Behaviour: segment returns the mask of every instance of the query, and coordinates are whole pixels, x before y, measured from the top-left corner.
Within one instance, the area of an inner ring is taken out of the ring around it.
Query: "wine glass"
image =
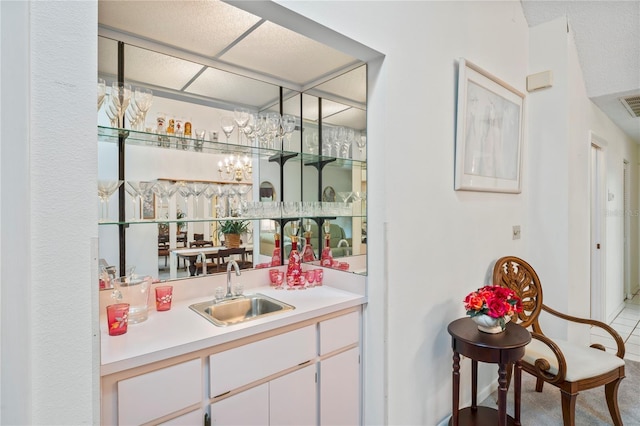
[[[134,95],[134,102],[141,114],[140,120],[143,129],[146,122],[146,116],[151,106],[153,99],[153,94],[152,89],[136,87]]]
[[[188,184],[191,189],[194,199],[194,217],[199,219],[199,198],[200,196],[206,188],[208,184],[201,182],[191,182]]]
[[[289,151],[291,150],[290,143],[291,145],[291,138],[292,134],[295,129],[296,125],[296,118],[292,115],[286,114],[282,116],[282,126],[284,134],[284,137],[286,141],[286,150]]]
[[[110,121],[110,126],[113,128],[117,127],[118,121],[118,117],[117,113],[116,108],[111,100],[111,96],[107,95],[108,99],[105,104],[105,112]]]
[[[109,199],[113,194],[119,187],[124,182],[121,180],[98,180],[98,194],[101,204],[101,208],[100,221],[103,222],[109,220]]]
[[[345,128],[345,136],[342,142],[342,149],[341,156],[344,158],[349,158],[349,152],[352,144],[355,138],[355,130],[350,128]]]
[[[279,113],[275,112],[268,112],[266,115],[266,122],[267,128],[273,140],[281,136],[280,131],[281,117]],[[275,147],[276,149],[280,149],[283,147]]]
[[[361,153],[362,153],[366,145],[366,134],[361,133],[360,135],[355,137],[356,145],[358,146],[360,154]]]
[[[104,79],[100,78],[98,78],[97,89],[97,110],[101,110],[100,109],[105,100],[106,92],[106,83]]]
[[[178,187],[174,182],[165,180],[159,180],[155,182],[152,188],[153,192],[159,197],[163,205],[168,205],[170,198],[174,195],[178,188]]]
[[[137,197],[140,201],[139,205],[140,205],[138,217],[137,219],[139,220],[143,219],[142,208],[142,202],[152,191],[153,182],[137,181],[127,181],[128,186],[136,193]],[[134,206],[134,212],[135,210],[135,204]]]
[[[315,132],[311,133],[307,132],[304,136],[304,141],[307,148],[308,152],[312,154],[316,154],[317,153],[318,141],[318,133]]]
[[[125,115],[128,121],[129,121],[129,125],[132,130],[138,130],[141,117],[141,113],[134,102],[130,102],[128,107],[125,111]]]
[[[234,120],[237,126],[238,130],[238,144],[242,144],[241,139],[241,134],[243,131],[249,120],[250,111],[248,109],[239,107],[234,109]]]
[[[118,128],[124,128],[124,117],[125,111],[130,103],[131,95],[131,85],[126,83],[114,82],[111,89],[111,97],[113,104],[116,108],[118,116]]]
[[[204,189],[202,193],[207,201],[207,204],[209,207],[210,212],[209,217],[214,217],[213,212],[211,207],[212,199],[216,196],[222,195],[221,185],[217,183],[208,183]]]
[[[221,119],[221,127],[226,137],[226,142],[228,145],[230,135],[232,134],[235,128],[235,123],[236,125],[234,118],[230,116],[222,116]]]
[[[191,186],[185,181],[180,181],[176,182],[177,191],[183,198],[185,206],[185,211],[189,211],[188,206],[188,202],[189,196],[193,195],[193,192]]]
[[[346,139],[346,128],[342,126],[335,128],[334,132],[333,133],[333,143],[335,150],[335,155],[336,157],[340,157],[341,153],[340,149],[344,140]]]

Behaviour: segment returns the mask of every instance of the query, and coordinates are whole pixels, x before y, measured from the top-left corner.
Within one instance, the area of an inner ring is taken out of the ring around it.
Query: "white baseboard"
[[[623,301],[614,311],[613,313],[607,316],[606,323],[610,325],[617,316],[624,308],[625,306],[625,302]]]

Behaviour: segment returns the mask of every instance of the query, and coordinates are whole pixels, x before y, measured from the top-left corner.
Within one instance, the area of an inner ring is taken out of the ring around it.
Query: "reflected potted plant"
[[[240,247],[240,235],[248,231],[249,222],[245,221],[237,220],[230,220],[221,222],[218,233],[224,235],[224,243],[226,247],[231,248],[235,248]]]

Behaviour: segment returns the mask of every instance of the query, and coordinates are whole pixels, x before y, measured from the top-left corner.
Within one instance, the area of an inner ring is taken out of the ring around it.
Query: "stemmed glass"
[[[235,122],[232,116],[222,116],[221,119],[221,127],[226,137],[226,141],[227,145],[229,142],[229,138],[233,132],[235,128]]]
[[[341,152],[340,150],[342,143],[346,138],[347,129],[345,127],[341,126],[336,128],[335,129],[333,135],[333,142],[335,150],[335,155],[336,157],[340,157]]]
[[[213,212],[211,206],[212,201],[213,197],[217,196],[222,195],[221,185],[216,183],[207,184],[202,193],[207,201],[208,200],[207,204],[209,207],[210,212],[208,217],[213,217]],[[206,215],[206,210],[205,213]]]
[[[169,205],[169,199],[174,195],[178,188],[178,187],[174,182],[170,181],[162,180],[158,180],[152,187],[153,192],[159,197],[163,205]]]
[[[342,142],[342,149],[341,156],[344,158],[349,158],[349,154],[350,148],[355,138],[355,130],[350,128],[345,128],[345,136]]]
[[[98,79],[97,88],[97,110],[101,110],[100,109],[105,100],[106,92],[106,83],[104,79],[100,78]]]
[[[129,125],[132,130],[138,130],[140,126],[140,123],[142,115],[141,111],[139,110],[134,102],[130,102],[129,106],[125,111],[125,115],[128,121],[129,121]]]
[[[109,220],[109,199],[124,181],[120,180],[98,180],[98,194],[101,204],[101,208],[100,221],[103,222]]]
[[[199,198],[200,196],[206,188],[208,184],[201,182],[191,182],[188,184],[191,189],[194,199],[194,217],[199,219]]]
[[[193,195],[193,192],[191,186],[185,181],[179,181],[177,182],[176,183],[177,191],[183,198],[185,206],[185,211],[187,212],[189,211],[188,206],[188,202],[189,196]]]
[[[364,148],[366,144],[366,134],[362,134],[362,132],[360,135],[355,137],[356,145],[358,146],[360,154],[361,153],[362,153]]]
[[[107,95],[108,99],[105,104],[105,110],[106,114],[110,121],[110,126],[113,128],[117,127],[118,121],[118,117],[116,109],[112,101],[111,100],[111,96]]]
[[[123,129],[124,125],[123,124],[125,111],[129,104],[131,97],[131,85],[126,83],[113,82],[111,90],[111,98],[112,102],[116,109],[118,117],[118,127]]]
[[[247,108],[234,108],[234,119],[238,129],[238,144],[240,145],[242,144],[241,137],[242,132],[243,134],[244,129],[247,124],[249,120],[250,112]]]
[[[317,152],[318,142],[318,133],[314,132],[312,133],[305,133],[304,140],[306,146],[309,153],[314,154],[318,153]],[[305,129],[305,132],[309,130]]]
[[[284,137],[286,141],[286,150],[289,151],[291,150],[291,137],[296,125],[296,118],[292,115],[286,114],[282,116],[282,126],[284,134]]]
[[[143,219],[142,208],[142,202],[152,191],[153,182],[135,181],[127,181],[128,186],[132,189],[136,196],[134,200],[134,213],[135,211],[135,205],[139,204],[140,206],[138,215],[136,219],[139,220]],[[140,200],[140,203],[136,203],[136,200]],[[132,192],[128,192],[133,196]]]
[[[139,121],[142,125],[142,130],[144,130],[144,126],[146,122],[146,116],[151,106],[153,99],[153,94],[152,89],[136,87],[134,95],[134,102],[141,114],[141,117]]]
[[[269,132],[271,137],[274,141],[281,136],[280,131],[281,117],[279,113],[275,112],[268,112],[266,115],[266,121],[267,129]],[[283,147],[273,146],[273,148],[280,149]]]

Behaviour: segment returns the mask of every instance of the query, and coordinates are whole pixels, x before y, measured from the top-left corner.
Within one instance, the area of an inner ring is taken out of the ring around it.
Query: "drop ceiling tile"
[[[279,96],[279,88],[273,85],[224,71],[219,70],[212,68],[207,68],[196,80],[185,89],[185,92],[194,93],[238,105],[251,106],[257,109],[261,109],[266,105],[271,105]]]
[[[366,129],[366,111],[361,109],[351,107],[331,116],[325,118],[323,123],[331,124],[337,126],[344,126],[352,128],[358,130],[362,130]]]
[[[182,89],[203,67],[202,65],[151,51],[128,45],[125,48],[125,80],[141,81],[149,84],[168,88],[178,90]]]
[[[324,93],[323,97],[330,98],[333,96],[338,99],[349,99],[364,104],[366,103],[366,83],[367,79],[366,70],[366,64],[319,85],[313,88],[313,91],[317,93],[318,91]]]
[[[188,51],[193,52],[209,57],[214,57],[241,35],[258,22],[260,18],[221,1],[214,0],[152,1],[110,0],[100,0],[98,4],[98,18],[101,25],[153,40]]]
[[[355,59],[336,50],[270,22],[265,22],[221,56],[220,59],[226,62],[259,72],[301,85],[305,85],[321,76],[328,74],[355,61]]]

